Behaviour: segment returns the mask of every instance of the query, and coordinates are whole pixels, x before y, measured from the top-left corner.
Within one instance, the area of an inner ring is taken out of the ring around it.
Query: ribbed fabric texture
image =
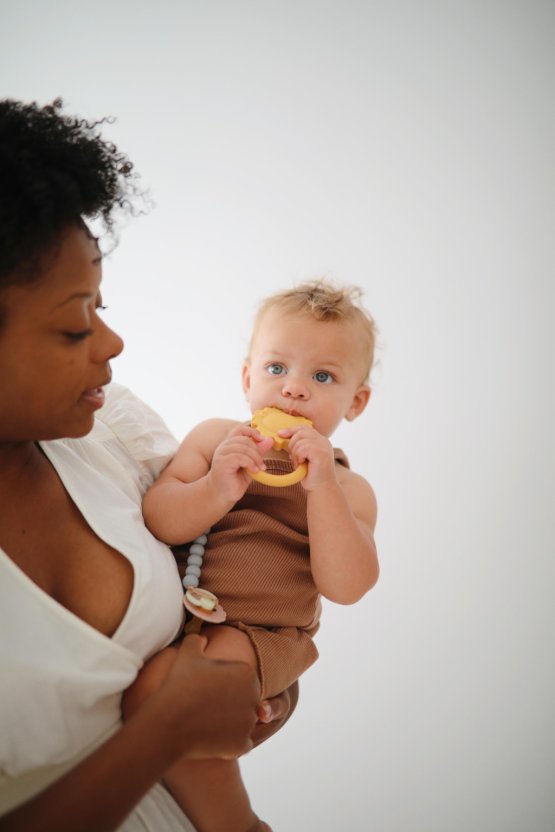
[[[317,630],[321,606],[318,592],[312,578],[307,523],[306,493],[300,483],[287,487],[275,488],[253,481],[243,497],[211,530],[202,566],[201,586],[216,594],[227,615],[226,624],[231,624],[246,632],[252,642],[257,655],[263,699],[284,690],[317,659],[318,653],[311,637]],[[267,471],[278,475],[290,472],[292,467],[290,460],[266,459]],[[348,465],[342,452],[336,451],[336,460]],[[185,551],[177,557],[184,570]]]

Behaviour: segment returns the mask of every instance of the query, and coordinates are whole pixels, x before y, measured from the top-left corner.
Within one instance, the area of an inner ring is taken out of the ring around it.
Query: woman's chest
[[[5,505],[0,522],[0,546],[29,578],[56,601],[103,634],[110,636],[115,632],[127,609],[133,588],[133,568],[124,556],[99,538],[91,529],[53,470],[48,466],[39,470],[27,489],[15,489]]]

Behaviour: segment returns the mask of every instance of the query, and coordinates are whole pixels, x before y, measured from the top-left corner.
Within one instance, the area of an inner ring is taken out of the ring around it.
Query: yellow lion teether
[[[290,439],[279,436],[278,432],[283,429],[305,425],[312,426],[312,422],[304,417],[292,415],[276,408],[268,407],[254,412],[250,426],[257,429],[262,436],[272,438],[274,443],[273,447],[277,450],[286,449]],[[254,473],[249,472],[250,476],[258,482],[275,487],[284,487],[297,483],[306,476],[308,468],[306,463],[302,463],[292,473],[281,475],[271,474],[264,471]]]

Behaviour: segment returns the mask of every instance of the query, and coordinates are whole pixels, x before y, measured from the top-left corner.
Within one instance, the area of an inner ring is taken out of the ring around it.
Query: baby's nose
[[[303,384],[301,380],[288,377],[283,387],[283,395],[288,398],[295,398],[304,400],[308,399],[309,393],[307,387]]]

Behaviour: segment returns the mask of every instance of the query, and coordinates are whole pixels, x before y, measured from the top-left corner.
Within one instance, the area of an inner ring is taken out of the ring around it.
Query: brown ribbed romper
[[[307,522],[306,492],[300,484],[277,488],[253,481],[244,496],[211,530],[202,565],[201,586],[216,594],[227,615],[226,622],[244,631],[250,638],[257,656],[263,699],[282,692],[318,658],[318,652],[311,638],[318,629],[321,606],[318,592],[311,574]],[[293,470],[289,459],[265,459],[268,473],[284,474]],[[336,448],[334,454],[337,461],[348,466],[346,456]]]

